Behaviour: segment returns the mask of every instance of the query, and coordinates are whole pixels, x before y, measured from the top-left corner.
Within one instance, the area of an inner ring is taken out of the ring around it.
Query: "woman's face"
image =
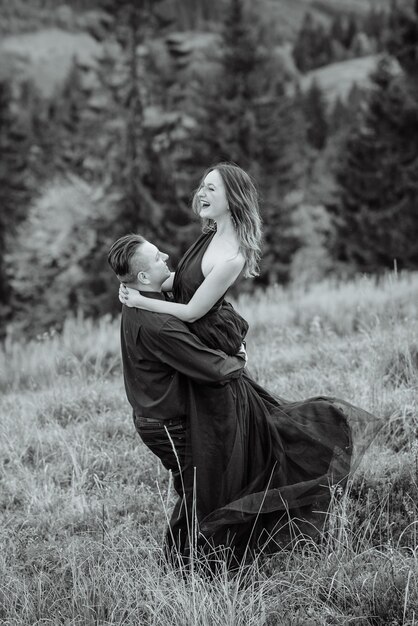
[[[215,221],[226,214],[228,210],[228,205],[224,183],[220,174],[216,169],[209,172],[203,181],[197,193],[200,203],[200,212],[199,214],[201,218],[210,219]]]

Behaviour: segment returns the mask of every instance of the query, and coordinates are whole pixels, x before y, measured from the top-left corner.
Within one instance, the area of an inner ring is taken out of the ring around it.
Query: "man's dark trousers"
[[[185,506],[182,473],[185,465],[186,455],[186,422],[181,419],[160,420],[141,417],[133,415],[135,427],[144,444],[159,458],[166,469],[171,471],[174,487],[179,497],[172,514],[169,527],[167,530],[165,546],[166,553],[170,553],[172,558],[176,556],[177,550],[181,555],[187,539],[187,515]]]

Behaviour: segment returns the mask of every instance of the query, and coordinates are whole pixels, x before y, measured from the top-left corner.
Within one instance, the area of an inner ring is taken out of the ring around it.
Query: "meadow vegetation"
[[[296,399],[321,394],[342,397],[378,415],[384,425],[355,474],[344,497],[336,497],[330,512],[328,526],[319,542],[298,542],[269,559],[261,557],[251,566],[231,576],[220,562],[218,575],[209,580],[198,567],[187,576],[162,563],[162,538],[173,498],[169,476],[136,435],[124,391],[119,350],[119,321],[108,317],[95,322],[81,318],[68,318],[60,335],[52,332],[26,342],[6,341],[0,353],[1,422],[0,455],[0,623],[9,626],[26,624],[196,626],[264,626],[341,624],[411,626],[418,623],[418,393],[418,274],[392,275],[378,281],[362,278],[346,283],[322,283],[306,289],[273,287],[263,293],[242,296],[236,304],[252,326],[248,337],[249,368],[259,382],[277,394]]]

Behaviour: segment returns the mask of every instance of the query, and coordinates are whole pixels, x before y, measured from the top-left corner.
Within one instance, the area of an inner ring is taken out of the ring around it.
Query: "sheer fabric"
[[[274,396],[258,385],[245,370],[241,377],[223,384],[195,386],[189,398],[188,461],[184,469],[187,508],[194,511],[198,524],[198,535],[202,546],[230,546],[239,561],[248,550],[270,553],[285,545],[299,533],[313,538],[322,529],[333,490],[338,487],[344,488],[353,466],[353,432],[371,433],[377,423],[374,416],[340,399],[319,396],[296,402]],[[205,343],[231,354],[237,351],[248,329],[248,324],[222,297],[207,315],[190,325],[190,329]],[[211,232],[202,235],[183,257],[176,272],[173,289],[176,302],[187,303],[204,279],[201,268],[202,257],[213,236]],[[180,549],[187,553],[188,538],[182,537]]]

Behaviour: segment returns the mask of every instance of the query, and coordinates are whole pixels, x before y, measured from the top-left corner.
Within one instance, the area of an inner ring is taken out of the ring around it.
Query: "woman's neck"
[[[221,237],[229,237],[231,236],[236,237],[236,233],[229,213],[223,216],[218,218],[216,222],[216,236]]]

